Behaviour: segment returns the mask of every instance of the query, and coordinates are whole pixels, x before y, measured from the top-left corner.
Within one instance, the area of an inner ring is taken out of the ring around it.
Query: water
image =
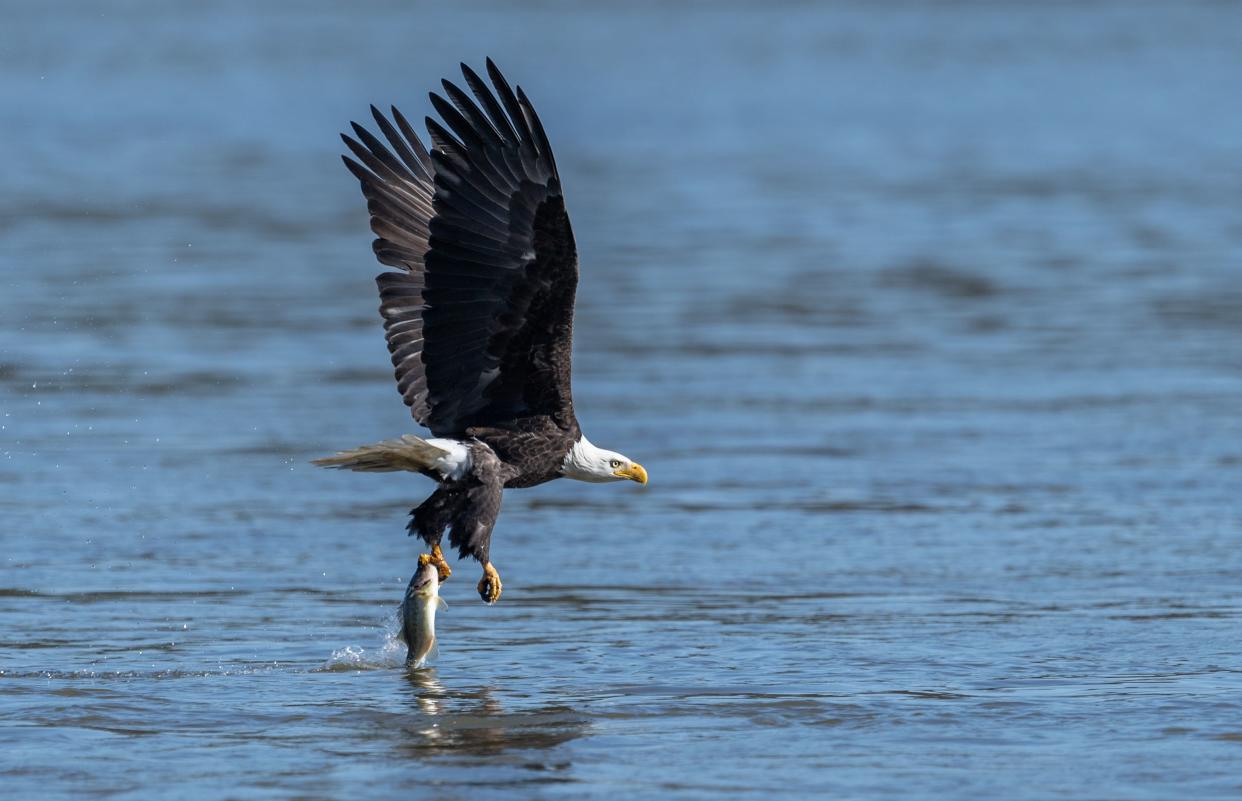
[[[1241,10],[1229,4],[799,4],[594,7],[555,3],[416,9],[405,3],[173,6],[141,3],[6,7],[0,64],[7,165],[0,175],[0,776],[7,796],[48,798],[811,798],[1209,799],[1242,794],[1242,547],[1242,289]],[[418,549],[403,533],[405,512],[430,489],[422,478],[316,472],[308,458],[415,429],[393,388],[377,316],[365,213],[334,136],[371,103],[396,102],[416,119],[437,79],[490,53],[534,97],[556,146],[583,259],[575,391],[589,436],[646,464],[650,487],[553,484],[509,494],[492,553],[506,582],[501,604],[483,607],[467,562],[447,584],[434,670],[406,675],[392,617]]]

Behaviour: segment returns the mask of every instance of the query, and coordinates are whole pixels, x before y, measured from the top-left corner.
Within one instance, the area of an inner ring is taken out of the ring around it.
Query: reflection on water
[[[402,736],[401,751],[413,757],[445,754],[492,755],[511,749],[547,749],[556,747],[585,733],[589,725],[585,717],[565,705],[549,705],[508,713],[491,688],[485,686],[467,690],[448,690],[436,679],[435,668],[406,671],[404,678],[409,686],[404,694],[412,713],[392,728],[393,732]]]
[[[0,783],[12,798],[349,798],[924,799],[1235,798],[1242,759],[1238,496],[1242,477],[1242,297],[1239,292],[1242,114],[1235,113],[1242,6],[1217,3],[662,4],[299,4],[298,13],[258,3],[13,4],[5,9],[0,88],[9,156],[0,179]],[[555,146],[583,262],[575,338],[575,405],[592,440],[635,456],[657,477],[648,488],[554,484],[509,494],[492,549],[507,590],[495,608],[478,603],[467,564],[444,586],[434,670],[406,674],[393,618],[418,549],[404,534],[405,515],[430,489],[418,476],[329,474],[305,464],[315,455],[413,430],[393,385],[378,319],[365,211],[335,135],[373,103],[396,102],[416,120],[436,79],[489,54],[533,97]]]

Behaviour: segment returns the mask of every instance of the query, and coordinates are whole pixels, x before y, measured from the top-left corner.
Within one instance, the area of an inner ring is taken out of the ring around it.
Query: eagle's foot
[[[452,570],[444,557],[439,544],[436,544],[432,546],[429,558],[430,563],[435,565],[439,573],[438,580],[442,583],[452,575]]]
[[[489,562],[484,565],[484,572],[483,576],[477,585],[477,589],[483,601],[488,604],[493,604],[499,599],[502,589],[502,584],[498,573],[491,563]]]

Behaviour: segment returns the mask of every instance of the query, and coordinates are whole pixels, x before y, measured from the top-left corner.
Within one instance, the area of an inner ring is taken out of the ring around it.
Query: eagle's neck
[[[581,436],[564,458],[561,468],[561,474],[567,478],[594,483],[604,483],[614,480],[607,468],[609,461],[616,454],[596,447],[585,436]]]

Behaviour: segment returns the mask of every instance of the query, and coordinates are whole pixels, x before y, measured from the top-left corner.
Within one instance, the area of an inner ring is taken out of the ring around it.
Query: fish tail
[[[412,646],[410,646],[411,650],[407,651],[406,666],[411,669],[422,669],[426,664],[428,657],[437,651],[438,647],[436,637],[432,634],[427,643],[426,649],[421,656],[415,657],[412,650]]]

